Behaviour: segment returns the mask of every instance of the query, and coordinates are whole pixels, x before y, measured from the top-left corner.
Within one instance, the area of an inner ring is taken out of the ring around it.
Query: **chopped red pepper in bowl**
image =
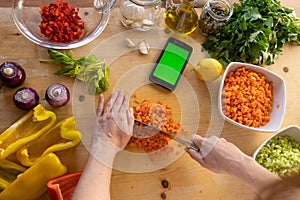
[[[39,26],[41,33],[51,40],[55,42],[67,43],[72,41],[76,39],[79,39],[83,32],[84,27],[84,23],[79,15],[79,8],[70,6],[68,2],[65,2],[61,0],[56,0],[56,3],[50,3],[49,6],[41,6],[40,9],[41,18],[42,20]]]
[[[92,41],[101,34],[106,27],[110,16],[111,1],[107,0],[103,0],[100,9],[98,5],[94,4],[94,0],[79,1],[61,0],[45,0],[41,1],[23,0],[13,0],[13,19],[17,27],[22,34],[31,41],[41,46],[53,49],[70,49],[82,46]]]

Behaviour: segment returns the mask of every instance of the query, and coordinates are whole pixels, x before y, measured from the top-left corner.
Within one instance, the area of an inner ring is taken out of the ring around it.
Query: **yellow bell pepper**
[[[6,159],[2,159],[1,161],[0,159],[0,192],[2,191],[17,178],[18,175],[24,172],[27,168],[24,167]]]
[[[0,159],[5,158],[14,153],[20,148],[31,141],[37,138],[51,127],[55,123],[56,119],[56,115],[52,112],[47,110],[40,104],[39,104],[7,129],[0,135]]]
[[[47,191],[47,182],[52,179],[59,176],[63,175],[67,172],[67,168],[61,163],[59,159],[54,153],[48,154],[37,162],[31,167],[24,172],[23,174],[19,175],[17,179],[13,182],[7,186],[7,188],[3,190],[0,194],[0,200],[35,200],[45,192]]]
[[[81,134],[76,128],[74,118],[73,116],[62,121],[54,126],[45,133],[41,135],[38,139],[32,141],[24,146],[16,152],[16,156],[18,160],[25,166],[32,166],[36,162],[46,155],[50,153],[67,149],[76,146],[81,140]]]

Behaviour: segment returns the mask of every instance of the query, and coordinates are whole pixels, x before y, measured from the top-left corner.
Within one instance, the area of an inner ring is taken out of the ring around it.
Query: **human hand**
[[[192,140],[200,149],[200,153],[190,149],[186,150],[192,158],[198,162],[202,166],[216,173],[225,173],[230,175],[234,175],[238,172],[241,167],[241,163],[243,163],[247,158],[248,160],[248,156],[242,152],[233,144],[227,141],[223,138],[219,138],[215,136],[207,137],[209,138],[204,138],[198,135],[193,135]]]
[[[97,126],[92,138],[92,142],[90,152],[90,156],[78,183],[72,199],[102,199],[106,200],[110,199],[110,183],[114,159],[117,153],[125,147],[131,136],[133,131],[133,125],[134,121],[133,110],[129,106],[129,98],[125,95],[123,91],[118,91],[113,93],[111,97],[104,106],[104,96],[100,93],[96,114],[97,122]]]
[[[101,140],[101,142],[105,141],[113,144],[112,146],[117,147],[117,151],[124,149],[132,134],[133,130],[133,125],[134,121],[133,110],[129,106],[129,97],[125,95],[123,91],[118,91],[113,93],[111,97],[108,101],[104,107],[104,96],[100,93],[97,110],[97,118],[99,125],[100,131],[97,135],[97,141]]]

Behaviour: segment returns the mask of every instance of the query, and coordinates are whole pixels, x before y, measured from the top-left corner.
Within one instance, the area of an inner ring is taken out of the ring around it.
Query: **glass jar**
[[[124,0],[121,2],[120,11],[120,20],[123,25],[129,28],[132,28],[144,31],[148,30],[152,27],[157,25],[159,22],[161,11],[161,1],[159,0]]]
[[[197,28],[199,19],[198,15],[193,6],[193,0],[184,0],[179,4],[176,3],[171,0],[167,0],[167,5],[166,10],[164,14],[164,22],[166,27],[172,30],[186,34],[189,34],[193,32]]]
[[[231,5],[225,0],[208,0],[204,6],[199,20],[199,28],[201,32],[204,36],[215,35],[222,27],[224,25],[228,22],[233,12],[233,9]]]
[[[208,0],[194,0],[194,3],[193,4],[195,8],[203,8],[203,7]]]

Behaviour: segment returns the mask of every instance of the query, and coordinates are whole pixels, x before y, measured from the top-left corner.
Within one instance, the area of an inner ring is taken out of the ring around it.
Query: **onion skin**
[[[68,88],[62,84],[58,83],[57,83],[50,85],[47,89],[45,95],[45,97],[47,101],[51,106],[56,107],[61,107],[67,104],[70,98],[70,94]]]
[[[30,110],[37,106],[39,102],[39,98],[38,93],[32,88],[24,87],[17,90],[14,95],[14,102],[16,106],[17,107],[24,110]]]
[[[19,86],[24,82],[26,78],[26,75],[25,71],[18,63],[14,62],[4,62],[0,67],[0,78],[5,85],[9,87],[14,88]]]

